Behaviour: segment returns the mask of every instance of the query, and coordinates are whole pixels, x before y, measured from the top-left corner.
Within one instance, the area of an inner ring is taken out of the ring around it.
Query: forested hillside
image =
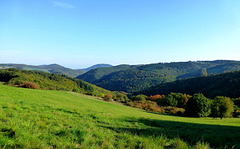
[[[63,66],[57,64],[43,65],[36,66],[32,65],[18,64],[0,64],[0,68],[4,69],[11,68],[15,68],[23,70],[34,70],[46,72],[52,73],[61,74],[67,75],[71,77],[75,77],[82,74],[86,72],[85,70],[80,70],[82,69],[76,70],[72,69],[63,67]]]
[[[98,64],[94,65],[90,67],[83,69],[81,70],[87,71],[85,72],[92,70],[92,69],[101,68],[105,68],[112,67],[112,65],[108,64]]]
[[[18,64],[0,64],[0,69],[15,68],[23,70],[34,70],[46,72],[59,74],[63,74],[71,77],[75,77],[85,73],[85,72],[89,71],[93,69],[104,67],[111,67],[111,65],[107,64],[99,64],[92,66],[88,68],[82,69],[73,69],[67,68],[57,64],[43,65],[36,66],[32,65]]]
[[[170,82],[174,81],[178,79],[183,79],[192,77],[203,76],[207,76],[231,71],[240,70],[240,61],[217,60],[215,61],[211,61],[183,62],[163,63],[143,65],[121,65],[113,67],[107,68],[101,68],[92,70],[84,74],[77,77],[78,78],[109,90],[115,91],[124,91],[130,93],[139,91],[161,83]]]
[[[155,95],[157,94],[164,95],[171,93],[171,92],[184,93],[192,95],[195,93],[203,93],[206,97],[213,98],[216,96],[225,96],[233,98],[237,98],[240,97],[240,71],[236,71],[234,72],[230,72],[216,75],[200,77],[192,78],[189,79],[179,80],[172,82],[160,84],[156,86],[151,87],[145,90],[135,93],[134,94]]]
[[[118,66],[106,68],[99,68],[91,70],[88,72],[82,75],[75,77],[78,79],[80,79],[86,81],[90,83],[92,83],[99,79],[100,79],[105,76],[109,74],[123,70],[126,70],[131,68],[133,66],[127,65],[118,65]]]
[[[80,70],[69,69],[71,68],[66,68],[60,65],[56,64],[52,64],[48,65],[44,65],[36,66],[36,67],[41,69],[46,70],[51,73],[62,74],[70,76],[70,77],[74,77],[85,73],[86,71],[79,69]]]
[[[81,80],[72,78],[65,75],[61,75],[48,73],[39,71],[33,71],[21,70],[13,68],[11,68],[4,70],[0,70],[0,81],[5,82],[9,85],[20,87],[37,89],[54,90],[58,90],[71,91],[93,95],[102,97],[106,94],[113,94],[113,93],[107,90],[98,87]]]

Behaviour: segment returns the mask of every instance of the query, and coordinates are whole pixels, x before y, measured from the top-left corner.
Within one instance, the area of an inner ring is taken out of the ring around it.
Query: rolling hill
[[[77,92],[96,96],[103,96],[106,94],[114,94],[112,92],[96,86],[81,80],[72,78],[65,75],[61,75],[48,73],[47,72],[37,71],[21,70],[14,68],[10,68],[8,69],[0,70],[0,81],[4,82],[9,85],[21,87],[38,89],[49,90],[60,90]]]
[[[108,64],[98,64],[94,65],[90,67],[83,69],[81,69],[87,72],[93,69],[101,68],[105,68],[112,67],[112,65]]]
[[[188,118],[148,112],[114,103],[105,102],[95,97],[70,92],[45,90],[39,90],[11,87],[0,83],[0,148],[90,148],[127,148],[131,149],[140,148],[182,148],[186,149],[215,148],[240,148],[239,138],[240,140],[240,118],[227,118],[223,120],[210,118]]]
[[[78,79],[85,80],[86,82],[90,82],[92,83],[96,81],[97,80],[101,79],[101,78],[110,74],[116,72],[123,70],[126,70],[132,67],[133,66],[127,65],[120,65],[116,66],[107,68],[99,68],[91,70],[88,72],[82,75],[75,77]]]
[[[174,81],[178,79],[182,79],[200,76],[212,75],[226,72],[240,70],[240,61],[222,60],[217,60],[215,61],[210,61],[182,62],[162,63],[143,65],[121,65],[108,68],[100,68],[89,71],[84,74],[77,77],[76,78],[86,81],[109,90],[114,91],[123,91],[131,93],[143,90],[161,83],[170,82]]]
[[[67,75],[71,77],[76,77],[74,76],[80,75],[86,72],[85,70],[80,70],[82,69],[76,70],[72,69],[63,67],[63,66],[56,64],[52,64],[48,65],[44,65],[36,66],[36,68],[42,70],[46,70],[51,73],[62,74]]]
[[[32,65],[18,64],[0,64],[0,69],[13,68],[21,69],[22,70],[34,70],[46,72],[52,73],[61,74],[67,75],[71,77],[75,77],[85,73],[86,72],[96,68],[107,67],[111,67],[111,65],[107,64],[99,64],[92,66],[88,68],[82,69],[73,69],[67,68],[57,64],[43,65],[36,66]]]
[[[217,96],[225,96],[233,98],[239,98],[240,96],[240,71],[235,71],[233,72],[229,72],[210,76],[198,77],[181,80],[178,80],[173,82],[163,83],[149,88],[139,92],[133,93],[135,94],[154,95],[159,94],[164,95],[168,94],[172,92],[181,93],[186,93],[192,95],[195,93],[203,93],[206,97],[213,98]]]

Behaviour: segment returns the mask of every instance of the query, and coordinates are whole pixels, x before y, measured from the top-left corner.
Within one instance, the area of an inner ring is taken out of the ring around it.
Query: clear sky
[[[56,63],[71,68],[82,68],[101,63],[106,63],[114,65],[123,64],[144,64],[161,62],[227,59],[234,60],[240,60],[240,0],[0,0],[0,63],[20,63],[36,65]]]

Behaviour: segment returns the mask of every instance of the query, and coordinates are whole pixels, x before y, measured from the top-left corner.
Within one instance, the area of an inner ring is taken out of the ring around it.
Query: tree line
[[[171,93],[166,95],[161,95],[147,96],[142,94],[134,96],[131,97],[131,102],[128,102],[127,105],[143,109],[150,111],[162,113],[167,113],[181,116],[194,117],[220,117],[221,119],[227,117],[240,117],[240,98],[234,98],[232,99],[228,97],[222,96],[217,96],[213,99],[210,99],[206,97],[201,93],[196,93],[191,96],[191,95],[179,93],[175,93]]]

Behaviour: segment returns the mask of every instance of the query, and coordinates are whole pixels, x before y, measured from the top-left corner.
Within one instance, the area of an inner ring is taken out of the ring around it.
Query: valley
[[[109,75],[115,77],[118,83],[114,84],[109,80],[106,89],[97,86],[79,79],[70,77],[62,73],[58,74],[54,73],[45,72],[41,70],[24,70],[13,68],[5,68],[0,70],[0,139],[0,148],[87,148],[90,146],[93,148],[185,148],[240,148],[239,141],[240,137],[238,132],[240,127],[240,109],[239,80],[238,61],[212,61],[210,62],[194,62],[164,63],[145,65],[121,65],[105,68],[98,68],[90,70],[82,75],[91,80],[102,79],[107,80]],[[121,89],[121,83],[122,79],[129,76],[133,76],[135,83],[140,85],[139,90],[146,84],[145,89],[137,92],[123,92]],[[148,81],[153,81],[154,79],[168,79],[157,85],[148,87]],[[116,91],[107,90],[107,88],[114,88],[120,86]],[[161,77],[155,77],[160,73],[167,72]],[[147,75],[148,80],[142,76]],[[87,77],[89,73],[91,77]]]
[[[185,0],[53,0],[0,0],[0,149],[240,149],[240,28],[240,0],[207,0],[201,1]]]

